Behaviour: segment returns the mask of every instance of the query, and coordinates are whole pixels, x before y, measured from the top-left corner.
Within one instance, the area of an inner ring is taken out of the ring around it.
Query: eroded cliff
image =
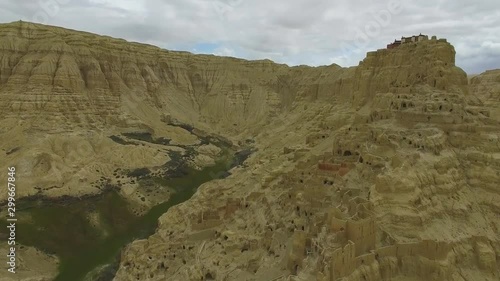
[[[498,185],[499,123],[489,116],[498,109],[476,94],[483,87],[493,88],[477,78],[477,86],[469,88],[465,73],[454,66],[454,49],[444,41],[429,41],[392,50],[382,50],[372,53],[346,76],[332,80],[329,96],[324,99],[296,100],[297,105],[272,127],[267,127],[256,137],[256,144],[261,150],[245,163],[249,168],[235,171],[229,179],[203,184],[195,198],[171,210],[161,218],[158,232],[146,240],[136,241],[123,252],[121,266],[114,280],[130,280],[145,278],[152,280],[454,280],[497,280],[499,275],[499,192]],[[339,85],[347,85],[351,95],[341,92]]]
[[[168,139],[171,145],[194,145],[200,142],[198,137],[183,128],[171,125],[168,120],[176,119],[207,131],[231,136],[246,132],[251,136],[273,117],[290,107],[297,96],[324,92],[318,80],[322,76],[325,81],[343,71],[339,66],[316,68],[304,67],[290,68],[267,61],[251,61],[162,50],[156,47],[60,28],[20,22],[0,26],[0,96],[3,139],[2,147],[7,158],[3,165],[17,165],[25,178],[26,188],[20,191],[19,196],[39,194],[50,196],[81,195],[100,192],[95,186],[101,178],[114,179],[113,173],[119,168],[131,169],[157,166],[169,160],[158,146],[143,142],[138,146],[125,146],[109,138],[126,133],[146,133],[157,139]]]

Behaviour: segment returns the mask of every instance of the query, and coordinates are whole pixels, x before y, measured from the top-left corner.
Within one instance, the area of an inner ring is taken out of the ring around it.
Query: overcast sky
[[[248,0],[52,0],[0,0],[0,22],[22,20],[49,24],[152,44],[171,50],[183,50],[195,53],[208,53],[252,59],[268,58],[277,62],[293,65],[328,65],[334,63],[344,66],[356,65],[364,58],[367,51],[383,48],[397,37],[421,33],[446,38],[454,45],[457,52],[457,64],[470,74],[500,67],[500,0],[423,0],[419,1],[399,0]]]

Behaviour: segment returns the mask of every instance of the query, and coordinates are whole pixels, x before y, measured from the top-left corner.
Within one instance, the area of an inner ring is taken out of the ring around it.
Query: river
[[[105,281],[112,279],[119,263],[120,252],[126,245],[137,239],[145,238],[153,234],[156,230],[158,218],[170,208],[191,198],[200,185],[213,179],[227,176],[231,168],[242,163],[248,155],[243,158],[232,152],[226,151],[223,156],[219,158],[215,165],[199,170],[190,169],[186,175],[165,180],[165,184],[175,191],[168,201],[155,206],[142,216],[135,216],[128,207],[128,202],[115,190],[108,191],[96,197],[81,199],[73,199],[62,202],[56,202],[43,199],[21,201],[21,210],[17,211],[18,222],[17,241],[24,245],[33,246],[60,258],[59,272],[55,280],[62,281],[96,280]],[[94,225],[89,219],[89,214],[94,214],[97,219],[98,223]]]

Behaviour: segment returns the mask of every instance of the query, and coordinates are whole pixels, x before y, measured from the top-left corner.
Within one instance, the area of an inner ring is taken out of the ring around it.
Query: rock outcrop
[[[500,122],[500,103],[499,105],[500,97],[500,69],[495,70],[491,70],[479,75],[472,78],[470,83],[471,85],[471,94],[480,100],[476,103],[478,107],[474,109],[473,107],[469,109],[475,112],[483,112],[483,114],[488,114],[492,118]]]
[[[384,92],[415,94],[419,91],[414,87],[417,85],[426,85],[439,90],[446,90],[447,92],[462,93],[467,92],[467,76],[465,72],[459,68],[455,66],[455,51],[452,45],[442,40],[428,40],[412,44],[405,44],[395,49],[383,49],[376,51],[367,53],[367,57],[363,60],[357,68],[354,76],[355,84],[352,94],[354,99],[368,99],[373,98],[373,94]]]

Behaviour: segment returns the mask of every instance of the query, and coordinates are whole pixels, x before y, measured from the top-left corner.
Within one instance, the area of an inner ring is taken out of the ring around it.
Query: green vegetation
[[[155,232],[158,218],[171,207],[187,200],[195,193],[198,186],[222,175],[227,175],[227,171],[234,165],[233,154],[226,150],[223,157],[214,165],[199,171],[190,168],[184,176],[161,181],[161,183],[171,187],[175,192],[169,200],[154,207],[142,217],[137,217],[129,210],[127,201],[115,191],[111,190],[97,197],[61,202],[53,202],[43,199],[22,202],[23,208],[18,211],[18,242],[25,245],[36,247],[59,257],[61,261],[59,274],[55,281],[74,281],[83,280],[90,272],[95,273],[98,268],[115,263],[123,247],[134,240],[148,237]],[[115,274],[106,269],[104,273],[108,276]],[[97,221],[88,219],[92,213]],[[109,266],[112,270],[116,270],[116,266]],[[1,232],[7,231],[2,228]]]

